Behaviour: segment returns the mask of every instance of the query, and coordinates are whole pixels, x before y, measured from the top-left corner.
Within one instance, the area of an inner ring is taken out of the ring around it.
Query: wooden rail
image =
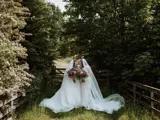
[[[16,109],[17,108],[28,101],[25,96],[28,96],[32,90],[31,89],[27,91],[25,92],[27,93],[23,94],[22,93],[15,91],[11,92],[9,97],[5,98],[2,99],[3,94],[1,95],[0,96],[1,97],[0,102],[0,120],[4,120],[3,119],[7,120],[12,119],[12,116],[8,118],[8,116],[10,116]]]
[[[56,68],[56,74],[61,75],[63,75],[65,70],[67,69],[64,68]]]
[[[128,96],[133,99],[134,105],[137,103],[141,103],[139,104],[146,106],[152,110],[152,112],[154,111],[160,114],[160,89],[154,87],[139,83],[131,81],[129,81],[128,83],[127,81],[128,87]]]

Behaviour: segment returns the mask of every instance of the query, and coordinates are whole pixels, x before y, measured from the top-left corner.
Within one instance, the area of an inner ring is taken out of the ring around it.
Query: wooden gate
[[[142,105],[147,107],[153,111],[158,112],[156,113],[160,114],[160,89],[154,87],[139,83],[131,81],[130,81],[126,83],[128,84],[127,92],[127,95],[131,98],[133,99],[134,104],[138,103]]]
[[[67,68],[56,68],[56,75],[63,75],[66,69]]]

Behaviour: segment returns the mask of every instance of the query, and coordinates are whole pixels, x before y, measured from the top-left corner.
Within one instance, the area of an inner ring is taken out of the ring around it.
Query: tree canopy
[[[69,2],[67,6],[67,10],[66,14],[69,18],[65,25],[66,30],[65,35],[76,37],[75,46],[76,44],[78,53],[83,54],[92,61],[94,61],[99,69],[106,69],[110,75],[113,81],[114,80],[120,81],[125,80],[135,80],[140,82],[144,82],[148,84],[156,84],[160,79],[160,44],[160,23],[160,16],[159,11],[160,7],[159,0],[103,0],[91,0],[93,1],[85,0],[78,1],[76,0],[65,0]]]
[[[149,84],[156,86],[160,83],[160,0],[83,0],[80,1],[76,0],[64,0],[68,3],[66,7],[66,12],[62,13],[54,4],[46,3],[45,0],[1,0],[0,3],[0,76],[0,93],[10,88],[22,88],[31,84],[31,83],[39,87],[45,88],[47,86],[48,80],[52,80],[55,74],[54,61],[56,58],[69,56],[77,53],[85,56],[88,60],[90,64],[96,64],[96,70],[102,70],[106,71],[108,76],[114,83],[118,83],[130,80],[132,80]]]

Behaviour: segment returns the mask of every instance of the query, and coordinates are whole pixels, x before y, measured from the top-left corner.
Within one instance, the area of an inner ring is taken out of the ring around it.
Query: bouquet
[[[76,77],[77,79],[78,80],[79,80],[83,82],[85,82],[84,78],[85,79],[87,76],[88,78],[87,72],[82,69],[78,68],[73,68],[68,71],[68,76],[71,77],[74,82],[75,82]]]

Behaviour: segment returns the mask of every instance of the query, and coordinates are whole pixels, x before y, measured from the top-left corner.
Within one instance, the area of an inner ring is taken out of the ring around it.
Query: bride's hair
[[[75,54],[73,57],[73,59],[81,59],[84,58],[80,55]]]
[[[78,59],[78,55],[75,54],[73,57],[73,59]]]

